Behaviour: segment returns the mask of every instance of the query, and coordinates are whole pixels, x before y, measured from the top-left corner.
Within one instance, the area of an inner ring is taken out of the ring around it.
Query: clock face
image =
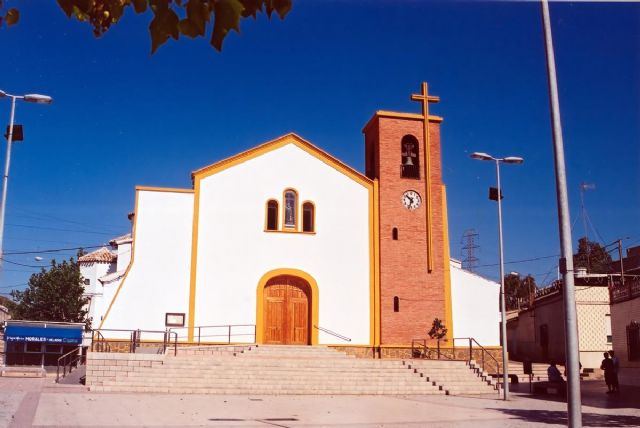
[[[416,191],[410,190],[403,193],[402,202],[404,207],[410,210],[414,210],[420,207],[421,203],[421,197]]]

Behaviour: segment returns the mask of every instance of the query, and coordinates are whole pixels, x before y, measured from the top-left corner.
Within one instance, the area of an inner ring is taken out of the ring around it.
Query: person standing
[[[609,357],[609,353],[604,351],[604,359],[601,364],[600,368],[604,371],[605,382],[608,389],[607,393],[612,393],[613,391],[614,366],[613,361]]]
[[[619,381],[618,377],[619,367],[619,360],[617,356],[615,356],[615,354],[613,350],[608,351],[608,352],[611,358],[614,369],[614,375],[612,380],[613,382],[613,391],[615,392],[619,392]]]

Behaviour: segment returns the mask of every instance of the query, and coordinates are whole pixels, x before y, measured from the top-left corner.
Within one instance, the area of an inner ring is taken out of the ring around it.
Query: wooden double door
[[[309,284],[304,280],[295,276],[283,275],[269,279],[264,289],[264,338],[266,344],[285,344],[308,345],[310,340],[310,321],[311,293]]]

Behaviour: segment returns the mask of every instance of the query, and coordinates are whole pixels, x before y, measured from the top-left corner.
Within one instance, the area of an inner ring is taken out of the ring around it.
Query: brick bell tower
[[[427,83],[422,83],[422,93],[412,95],[411,99],[422,103],[422,114],[377,111],[364,128],[366,175],[378,182],[378,210],[379,268],[380,345],[410,345],[412,339],[426,338],[435,317],[444,322],[450,339],[453,330],[451,307],[448,233],[445,188],[442,181],[440,134],[441,117],[429,115],[429,103],[438,102],[440,98],[429,95]]]

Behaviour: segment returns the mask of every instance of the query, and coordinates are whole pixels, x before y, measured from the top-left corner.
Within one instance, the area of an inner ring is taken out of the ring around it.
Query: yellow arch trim
[[[166,192],[173,193],[194,193],[194,189],[174,188],[169,188],[149,186],[144,186],[138,185],[135,190],[148,191]]]
[[[444,286],[445,308],[445,323],[447,330],[447,339],[452,340],[453,338],[453,314],[451,288],[451,275],[450,254],[449,241],[448,220],[446,186],[442,184],[442,205],[443,227],[443,235],[444,267]]]
[[[101,329],[106,321],[115,302],[124,284],[133,265],[135,257],[136,229],[137,222],[138,216],[138,207],[139,191],[147,189],[136,187],[134,210],[131,250],[131,258],[129,264],[126,269],[125,273],[118,287],[98,328]]]
[[[296,269],[286,268],[282,268],[269,271],[260,278],[256,291],[256,343],[260,344],[264,343],[264,310],[263,295],[265,286],[270,279],[277,276],[288,275],[298,277],[305,280],[309,285],[311,289],[311,323],[310,327],[311,333],[311,345],[318,345],[318,330],[312,326],[319,325],[319,293],[316,280],[306,272]]]
[[[372,186],[372,180],[362,174],[321,149],[293,133],[290,133],[257,146],[251,149],[197,170],[192,173],[192,179],[204,178],[222,171],[226,169],[277,149],[289,144],[293,144],[328,165],[357,182],[366,187]]]

